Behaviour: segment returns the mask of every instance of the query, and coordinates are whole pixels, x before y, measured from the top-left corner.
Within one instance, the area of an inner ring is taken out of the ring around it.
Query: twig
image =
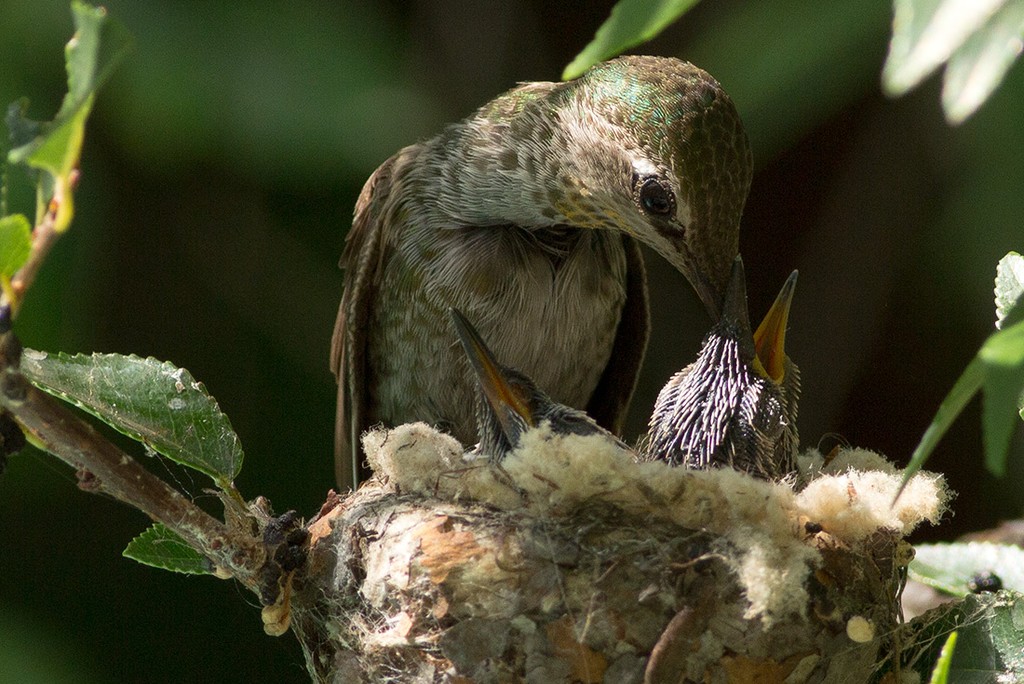
[[[56,219],[59,207],[65,198],[55,195],[50,201],[46,211],[33,230],[33,237],[31,249],[28,259],[14,275],[11,280],[11,290],[13,294],[10,303],[13,315],[16,316],[27,290],[31,287],[40,268],[60,235],[56,228]],[[74,170],[68,184],[71,190],[77,184],[78,172]]]

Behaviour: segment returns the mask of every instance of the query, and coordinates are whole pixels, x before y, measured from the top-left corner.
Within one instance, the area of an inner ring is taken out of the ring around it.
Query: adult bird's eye
[[[662,217],[673,215],[675,210],[675,200],[673,192],[665,181],[651,177],[643,181],[637,193],[637,201],[642,210],[650,215]]]

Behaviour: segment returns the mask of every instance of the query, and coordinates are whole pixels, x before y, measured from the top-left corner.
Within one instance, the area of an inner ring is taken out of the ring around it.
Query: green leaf
[[[1024,320],[1024,258],[1016,252],[1010,252],[998,262],[995,283],[995,299],[997,319],[996,325],[997,329],[1002,329],[1005,325],[1010,325],[1018,320]],[[1012,318],[1010,316],[1011,310],[1017,307]]]
[[[998,330],[986,340],[942,403],[914,452],[904,474],[904,484],[918,471],[949,427],[966,405],[980,389],[984,390],[982,422],[986,469],[1000,477],[1005,471],[1005,462],[1013,432],[1018,423],[1014,410],[1024,419],[1024,295],[1024,258],[1012,251],[999,262],[995,283],[995,296]]]
[[[21,143],[8,153],[10,163],[24,163],[33,168],[45,170],[53,179],[53,194],[61,198],[54,227],[62,231],[69,225],[73,212],[71,173],[77,165],[84,136],[84,127],[90,111],[95,93],[130,48],[130,37],[122,25],[108,18],[104,8],[94,8],[76,0],[71,3],[76,32],[66,46],[65,57],[68,80],[68,91],[53,122],[39,125],[24,118],[25,105],[9,108],[7,121],[13,137]],[[35,136],[24,142],[27,133],[35,129]],[[45,196],[44,205],[51,199]]]
[[[129,543],[122,555],[143,564],[179,573],[198,575],[215,573],[212,562],[190,546],[176,533],[161,523],[155,523]]]
[[[1019,410],[1021,397],[1024,390],[1024,320],[996,332],[987,339],[976,356],[985,366],[984,396],[982,421],[986,468],[999,477],[1005,473],[1005,463],[1013,432],[1019,422],[1014,410]]]
[[[972,592],[968,582],[981,573],[991,573],[999,577],[1003,588],[1024,593],[1024,550],[1016,546],[982,542],[923,544],[915,547],[915,556],[909,567],[909,574],[911,578],[951,595],[963,596]]]
[[[932,672],[930,680],[930,684],[947,684],[953,655],[955,648],[958,633],[955,631],[950,634],[942,648],[940,655]]]
[[[912,455],[909,463],[904,471],[903,480],[904,485],[922,466],[935,447],[966,405],[980,389],[984,380],[985,370],[981,360],[976,357],[969,364],[940,405],[932,421]]]
[[[67,119],[56,119],[50,124],[44,124],[42,128],[44,132],[27,145],[11,150],[9,160],[13,163],[25,162],[28,166],[45,171],[54,179],[55,184],[69,185],[69,176],[78,164],[84,136],[84,126],[91,109],[92,101],[91,96]],[[65,198],[71,193],[65,193]]]
[[[955,124],[960,123],[976,111],[994,91],[1002,81],[1007,71],[1020,54],[1020,45],[1024,32],[1024,2],[1012,0],[1006,4],[980,29],[966,40],[962,46],[950,57],[944,76],[942,102],[948,122]]]
[[[910,622],[906,633],[915,637],[904,646],[904,654],[912,655],[911,664],[916,669],[928,669],[919,673],[923,677],[929,674],[931,664],[940,657],[940,645],[944,645],[950,632],[957,632],[956,651],[948,667],[949,682],[983,682],[1024,681],[1024,649],[1020,648],[1024,640],[1024,603],[1019,593],[1007,591],[997,593],[971,594],[952,604],[947,604],[926,613]]]
[[[108,17],[104,7],[93,7],[79,0],[75,0],[71,3],[76,32],[66,47],[66,61],[68,76],[68,92],[57,118],[67,117],[91,96],[107,79],[131,47],[131,36],[121,23]]]
[[[947,120],[952,124],[960,123],[973,113],[991,94],[1002,80],[1007,70],[1020,54],[1020,41],[1024,34],[1024,0],[895,0],[892,40],[882,75],[883,85],[887,93],[894,96],[903,94],[917,85],[943,63],[949,62],[945,75],[942,99]]]
[[[202,384],[194,380],[187,370],[154,359],[114,354],[68,355],[61,353],[55,356],[27,349],[22,358],[21,369],[33,384],[47,392],[72,403],[120,431],[176,462],[209,475],[224,490],[237,475],[243,462],[242,447],[228,419]]]
[[[10,278],[28,258],[31,248],[31,227],[27,218],[19,213],[7,216],[0,217],[0,275]]]
[[[1008,670],[1014,675],[1015,681],[1021,681],[1024,677],[1024,651],[1021,647],[1024,642],[1024,597],[1015,593],[1007,604],[996,606],[996,611],[990,626],[991,640]]]
[[[629,48],[651,39],[696,4],[697,0],[620,0],[613,8],[609,17],[598,29],[593,40],[581,51],[565,69],[562,75],[563,81],[578,77],[594,64],[619,54]]]

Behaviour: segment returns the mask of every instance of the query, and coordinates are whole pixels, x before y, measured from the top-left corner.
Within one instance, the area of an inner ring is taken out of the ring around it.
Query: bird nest
[[[886,667],[900,619],[898,594],[913,550],[903,538],[920,522],[937,522],[950,498],[940,475],[916,474],[897,499],[901,477],[880,455],[849,449],[827,459],[812,451],[800,458],[800,474],[778,484],[728,469],[693,471],[659,462],[639,463],[603,436],[556,435],[543,427],[526,434],[520,447],[498,465],[468,459],[458,442],[420,423],[367,433],[363,443],[376,477],[313,523],[310,563],[292,623],[306,651],[310,670],[324,681],[421,682],[582,682],[867,681]]]

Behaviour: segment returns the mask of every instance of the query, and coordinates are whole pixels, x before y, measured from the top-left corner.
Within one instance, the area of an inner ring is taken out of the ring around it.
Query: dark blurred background
[[[399,148],[431,134],[521,80],[555,80],[608,14],[612,2],[472,1],[391,2],[124,2],[106,3],[135,37],[135,50],[101,92],[87,130],[75,224],[51,258],[18,323],[25,345],[46,350],[131,352],[171,360],[204,381],[234,423],[248,454],[238,485],[246,496],[266,495],[278,508],[313,515],[332,484],[333,379],[327,369],[328,346],[342,281],[336,264],[357,192],[374,168]],[[681,56],[711,71],[731,93],[745,121],[758,165],[741,235],[753,319],[763,315],[790,269],[801,269],[787,350],[802,369],[804,388],[799,427],[806,446],[831,433],[904,464],[936,408],[993,324],[992,282],[996,262],[1007,250],[1024,248],[1024,70],[1017,65],[994,97],[966,124],[953,130],[942,120],[937,77],[895,102],[880,95],[879,77],[890,31],[891,5],[884,0],[843,3],[720,0],[702,4],[641,52]],[[148,524],[143,516],[114,502],[78,492],[70,470],[35,450],[13,457],[0,481],[0,682],[306,681],[295,639],[264,637],[254,598],[230,583],[158,572],[121,558],[123,546]],[[62,48],[73,30],[65,0],[4,0],[0,20],[0,105],[27,94],[32,118],[51,119],[65,90]],[[977,401],[944,440],[928,467],[946,473],[959,493],[953,516],[918,539],[948,538],[1020,513],[1021,434],[1016,434],[1010,476],[998,481],[983,472]],[[634,433],[641,429],[660,384],[694,357],[708,322],[684,279],[649,254],[655,333],[635,407]],[[12,172],[11,209],[31,212],[31,196]],[[204,501],[204,482],[173,471],[166,474]]]

